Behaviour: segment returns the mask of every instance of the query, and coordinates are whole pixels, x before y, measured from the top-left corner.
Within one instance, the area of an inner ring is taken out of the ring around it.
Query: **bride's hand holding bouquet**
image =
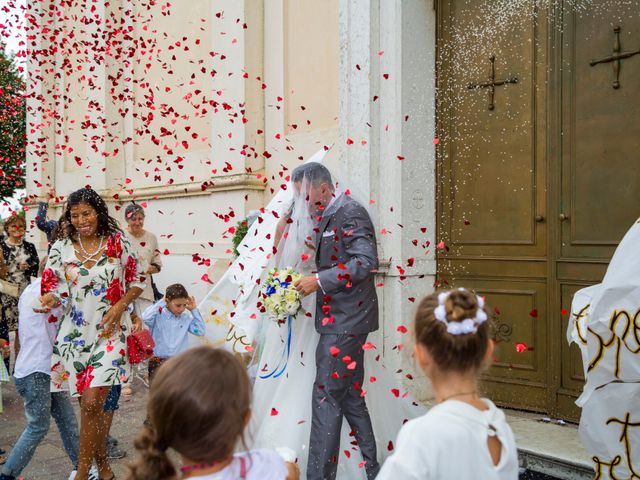
[[[288,317],[296,315],[301,307],[301,295],[295,285],[302,277],[300,274],[290,267],[283,269],[279,269],[275,268],[270,271],[265,283],[264,288],[262,293],[264,301],[263,301],[267,314],[279,323],[285,322]]]

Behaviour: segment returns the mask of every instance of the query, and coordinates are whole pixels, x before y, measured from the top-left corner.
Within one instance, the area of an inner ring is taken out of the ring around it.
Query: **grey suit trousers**
[[[375,438],[365,398],[361,396],[361,388],[364,378],[364,352],[362,347],[366,342],[368,334],[353,335],[339,334],[321,334],[316,353],[317,372],[312,395],[312,421],[307,476],[307,480],[332,480],[336,478],[338,458],[340,454],[340,436],[343,418],[347,419],[362,454],[368,479],[373,480],[377,475],[380,469],[377,459]],[[339,348],[339,353],[332,355],[332,347]],[[355,368],[348,368],[350,362],[355,362]]]

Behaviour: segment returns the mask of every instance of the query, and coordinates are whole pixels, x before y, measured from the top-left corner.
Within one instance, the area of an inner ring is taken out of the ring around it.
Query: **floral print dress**
[[[20,295],[29,283],[32,277],[36,277],[38,273],[39,260],[35,245],[24,240],[20,245],[12,245],[2,238],[0,244],[7,267],[7,275],[6,280],[17,285]],[[17,331],[18,327],[18,297],[13,297],[0,292],[0,301],[4,318],[7,323],[9,331]],[[19,263],[24,262],[29,263],[29,267],[26,271],[19,270]]]
[[[109,338],[102,338],[100,323],[105,313],[123,297],[126,291],[133,287],[144,289],[146,280],[139,274],[139,264],[134,250],[125,236],[118,232],[108,239],[104,255],[90,268],[86,268],[77,258],[71,239],[58,240],[52,246],[42,280],[42,294],[53,293],[60,299],[63,308],[52,359],[51,390],[58,391],[66,389],[66,381],[72,396],[78,397],[88,388],[116,385],[124,382],[131,373],[127,355],[126,337],[131,328],[129,313],[125,312],[121,318],[122,332],[116,332]],[[56,321],[56,317],[49,320]]]

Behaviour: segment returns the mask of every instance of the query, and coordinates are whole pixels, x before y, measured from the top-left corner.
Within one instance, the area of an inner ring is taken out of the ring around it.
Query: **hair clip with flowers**
[[[446,301],[451,292],[443,292],[438,295],[438,300],[439,304],[434,311],[434,315],[437,320],[447,325],[447,332],[453,335],[460,335],[473,334],[477,332],[478,326],[487,321],[488,317],[484,309],[485,303],[483,298],[479,296],[476,296],[478,304],[476,315],[472,318],[467,318],[460,321],[450,321],[447,319],[446,306],[445,308]],[[459,288],[458,291],[466,291],[462,288]]]

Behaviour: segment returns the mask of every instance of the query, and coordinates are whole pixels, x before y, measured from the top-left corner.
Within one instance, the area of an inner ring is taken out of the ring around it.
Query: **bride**
[[[248,438],[252,448],[286,449],[294,452],[302,474],[305,479],[311,424],[312,391],[315,378],[315,353],[319,338],[314,321],[316,300],[315,293],[302,298],[300,310],[296,316],[282,325],[268,318],[261,303],[260,289],[271,268],[292,268],[303,276],[315,272],[314,224],[306,198],[289,185],[279,193],[261,213],[248,232],[239,250],[240,255],[200,306],[200,310],[207,319],[207,336],[210,343],[221,345],[222,334],[226,330],[225,346],[239,353],[252,352],[250,370],[255,377],[253,406]],[[373,335],[369,339],[365,353],[365,381],[361,388],[371,415],[380,463],[393,449],[393,443],[402,423],[425,412],[397,384],[393,374],[383,367],[392,359],[382,355],[382,341]],[[366,479],[362,455],[347,422],[343,421],[338,462],[338,479]],[[321,161],[325,152],[321,151],[307,161]]]

